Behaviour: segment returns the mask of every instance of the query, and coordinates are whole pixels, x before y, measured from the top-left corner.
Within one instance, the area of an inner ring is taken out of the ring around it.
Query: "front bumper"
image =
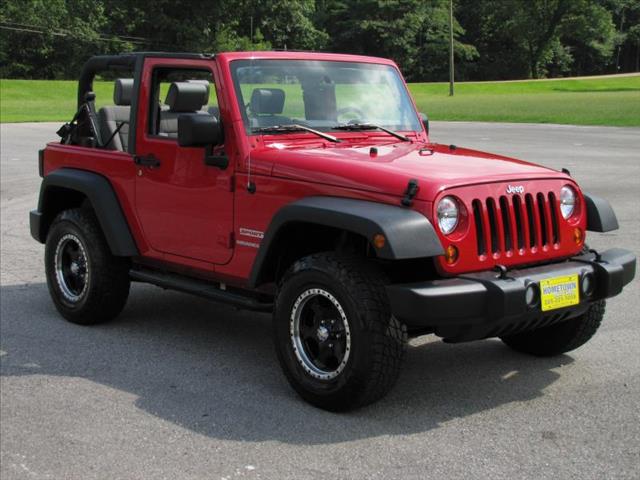
[[[490,271],[462,275],[449,279],[440,279],[409,284],[398,284],[386,286],[393,314],[407,325],[410,331],[430,331],[448,341],[457,342],[499,336],[541,327],[577,316],[585,312],[591,303],[617,295],[635,277],[636,259],[632,252],[621,249],[610,249],[599,255],[592,253],[577,256],[563,262],[507,271],[505,275]],[[595,282],[593,290],[589,296],[584,296],[580,291],[580,304],[546,312],[541,311],[540,306],[530,307],[525,300],[525,290],[530,283],[553,277],[572,274],[585,275],[590,273]]]

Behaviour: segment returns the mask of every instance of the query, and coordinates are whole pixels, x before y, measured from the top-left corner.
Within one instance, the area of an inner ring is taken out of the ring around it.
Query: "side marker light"
[[[458,260],[459,254],[458,248],[453,245],[449,245],[445,250],[445,259],[446,263],[450,265],[454,263]]]

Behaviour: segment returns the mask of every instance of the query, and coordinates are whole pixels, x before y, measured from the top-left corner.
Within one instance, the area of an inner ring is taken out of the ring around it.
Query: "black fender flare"
[[[376,251],[379,258],[397,260],[432,257],[444,254],[444,250],[432,224],[425,216],[414,210],[392,205],[363,200],[334,197],[313,196],[304,198],[285,205],[275,213],[261,243],[249,279],[249,286],[254,287],[261,283],[263,271],[271,249],[278,240],[278,235],[287,224],[298,222],[328,226],[359,234],[371,241],[376,234],[383,234],[386,239],[385,245]]]
[[[587,193],[583,193],[586,205],[587,213],[587,230],[597,232],[607,232],[619,229],[617,218],[613,209],[608,201],[600,197]]]
[[[61,194],[57,189],[59,188],[78,192],[84,195],[91,204],[113,255],[120,256],[138,256],[138,250],[117,197],[110,182],[102,175],[92,172],[71,168],[61,168],[45,176],[41,184],[38,209],[31,213],[30,223],[32,236],[41,243],[45,242],[49,227],[53,216],[46,207],[56,202],[55,196]]]

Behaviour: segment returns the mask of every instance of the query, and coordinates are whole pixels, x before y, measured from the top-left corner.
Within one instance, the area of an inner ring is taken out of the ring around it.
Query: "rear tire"
[[[48,233],[45,248],[45,265],[47,282],[50,294],[59,313],[70,322],[87,325],[105,322],[117,316],[125,306],[129,294],[130,282],[128,273],[129,263],[127,258],[113,256],[93,212],[87,209],[72,209],[61,212],[54,220]]]
[[[370,404],[383,397],[397,381],[405,351],[407,338],[406,327],[391,315],[384,285],[385,277],[374,265],[358,257],[325,253],[305,257],[297,261],[287,272],[279,285],[274,312],[274,339],[279,361],[290,384],[304,400],[320,408],[332,411],[344,411]]]
[[[585,344],[596,332],[600,326],[605,312],[605,301],[600,301],[592,304],[586,312],[579,316],[547,327],[500,338],[504,343],[516,351],[537,356],[555,356],[571,351]]]

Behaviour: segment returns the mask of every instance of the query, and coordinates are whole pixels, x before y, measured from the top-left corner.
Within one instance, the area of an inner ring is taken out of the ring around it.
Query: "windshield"
[[[328,131],[338,126],[348,124],[371,124],[393,130],[408,131],[420,131],[422,127],[406,89],[396,69],[387,65],[333,61],[269,60],[238,60],[231,63],[231,70],[236,89],[237,98],[247,132],[251,133],[267,127],[290,125],[299,125],[322,131]],[[269,133],[286,133],[285,129]]]

